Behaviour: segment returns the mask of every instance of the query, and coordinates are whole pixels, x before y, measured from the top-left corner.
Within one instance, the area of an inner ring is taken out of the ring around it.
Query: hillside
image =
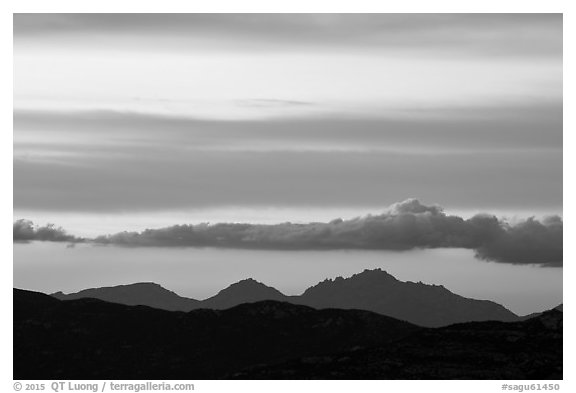
[[[277,364],[291,359],[378,345],[405,337],[420,328],[405,322],[373,313],[356,310],[316,310],[309,307],[282,302],[267,301],[241,305],[222,311],[202,309],[187,312],[172,312],[141,306],[129,306],[104,302],[96,299],[60,301],[43,294],[14,289],[14,379],[204,379],[221,378],[250,366],[261,364]]]

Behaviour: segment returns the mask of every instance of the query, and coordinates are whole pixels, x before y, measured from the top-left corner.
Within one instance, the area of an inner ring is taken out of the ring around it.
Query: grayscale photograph
[[[13,14],[13,379],[31,380],[563,380],[563,15],[559,13],[349,13],[239,13]]]

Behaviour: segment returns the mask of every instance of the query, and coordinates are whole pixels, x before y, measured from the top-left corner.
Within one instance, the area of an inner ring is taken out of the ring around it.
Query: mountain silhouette
[[[440,328],[425,328],[368,311],[331,309],[319,310],[306,306],[274,301],[247,303],[224,310],[199,309],[188,312],[168,311],[142,306],[129,306],[111,303],[92,298],[62,301],[40,293],[13,289],[14,357],[13,379],[300,379],[304,378],[345,379],[562,379],[562,313],[554,310],[523,322],[471,322]]]
[[[271,300],[286,301],[287,297],[279,291],[274,288],[265,285],[253,279],[249,278],[233,284],[222,290],[216,295],[201,302],[198,307],[214,309],[227,309],[243,303],[250,303],[265,300]]]
[[[157,284],[148,282],[146,283],[139,283],[109,287],[96,288],[86,289],[76,293],[70,294],[64,294],[60,291],[51,295],[59,300],[71,300],[85,298],[93,298],[115,303],[130,305],[144,305],[170,311],[188,311],[197,307],[199,303],[198,300],[182,297],[173,292],[166,289]]]
[[[436,327],[462,322],[494,320],[501,321],[514,321],[518,319],[516,315],[502,306],[492,301],[471,299],[460,296],[451,292],[442,286],[400,281],[381,269],[367,270],[346,279],[339,277],[334,280],[326,280],[308,289],[298,298],[298,302],[317,308],[337,307],[343,309],[359,309],[371,311],[408,321],[421,326]]]
[[[62,300],[85,298],[94,298],[127,305],[143,305],[173,311],[189,311],[200,308],[217,309],[226,309],[237,305],[264,300],[275,300],[310,306],[317,309],[330,308],[367,310],[400,319],[425,327],[435,327],[464,322],[493,320],[502,321],[517,321],[519,317],[499,304],[491,301],[466,298],[453,293],[442,286],[400,281],[382,269],[367,270],[348,278],[327,279],[308,289],[301,296],[286,296],[279,291],[252,279],[243,280],[231,285],[214,296],[202,301],[182,297],[155,284],[145,283],[86,290],[67,295],[58,292],[52,296]]]

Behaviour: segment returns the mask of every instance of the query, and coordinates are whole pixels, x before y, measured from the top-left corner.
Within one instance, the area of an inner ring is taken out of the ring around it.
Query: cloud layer
[[[560,217],[554,216],[539,220],[532,218],[512,224],[491,215],[481,214],[468,219],[446,214],[441,207],[424,205],[414,198],[393,205],[381,215],[370,215],[349,220],[336,219],[326,223],[314,223],[302,224],[286,223],[271,225],[236,223],[228,223],[188,225],[176,225],[160,229],[148,229],[141,232],[124,232],[96,237],[90,241],[96,244],[103,244],[136,247],[213,247],[259,249],[304,250],[354,249],[408,250],[418,248],[459,248],[474,249],[477,258],[490,261],[517,264],[538,264],[543,266],[558,267],[563,265],[563,222]],[[14,225],[14,241],[44,240],[49,241],[83,241],[53,226],[35,227],[30,221],[18,220]]]
[[[425,200],[439,200],[456,210],[562,211],[562,14],[15,14],[14,19],[14,207],[17,216],[39,218],[43,214],[136,214],[145,217],[169,212],[272,208],[350,208],[365,212],[414,194]],[[532,220],[512,225],[488,216],[465,220],[419,204],[405,203],[384,214],[333,223],[261,225],[230,224],[182,226],[101,238],[118,244],[201,245],[262,248],[355,248],[408,249],[416,247],[465,247],[476,250],[480,258],[510,262],[562,263],[557,240],[562,224]],[[18,229],[20,236],[37,236],[31,224]],[[115,229],[97,229],[97,234],[135,228],[120,223]]]
[[[20,219],[13,223],[13,242],[45,241],[62,242],[81,242],[85,240],[68,234],[63,228],[57,227],[53,224],[48,224],[41,227],[34,225],[32,221],[23,219]]]
[[[123,39],[110,39],[110,44],[114,45],[130,43],[139,47],[158,48],[163,44],[169,48],[183,50],[197,49],[199,36],[217,48],[219,43],[228,42],[228,46],[244,48],[264,48],[270,50],[295,46],[308,46],[312,48],[338,47],[371,48],[423,47],[472,53],[479,52],[502,56],[562,56],[562,14],[14,14],[14,32],[16,39],[41,38],[49,42],[58,37],[66,37],[70,44],[79,44],[95,37],[119,37]]]
[[[510,107],[439,111],[433,118],[377,119],[354,118],[282,119],[262,121],[206,121],[190,118],[107,112],[63,113],[16,111],[14,117],[14,208],[18,210],[92,212],[132,212],[229,207],[277,206],[288,207],[370,207],[388,205],[409,195],[417,195],[424,200],[440,200],[453,209],[516,209],[557,211],[562,204],[562,106],[551,105],[544,107]]]

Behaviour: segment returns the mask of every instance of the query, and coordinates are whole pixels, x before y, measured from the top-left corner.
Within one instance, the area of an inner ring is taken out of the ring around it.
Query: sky
[[[23,288],[47,291],[78,290],[88,286],[125,284],[139,280],[156,281],[187,296],[206,296],[235,281],[251,276],[294,294],[324,278],[381,266],[402,279],[445,285],[461,295],[497,301],[522,314],[554,306],[562,300],[563,232],[562,207],[563,113],[562,14],[14,14],[13,200],[14,204],[14,284]]]
[[[414,197],[466,218],[481,211],[514,218],[562,213],[562,15],[553,14],[15,14],[14,19],[14,219],[25,218],[41,224],[52,221],[80,237],[205,221],[266,223],[323,221],[382,213],[388,206]]]

